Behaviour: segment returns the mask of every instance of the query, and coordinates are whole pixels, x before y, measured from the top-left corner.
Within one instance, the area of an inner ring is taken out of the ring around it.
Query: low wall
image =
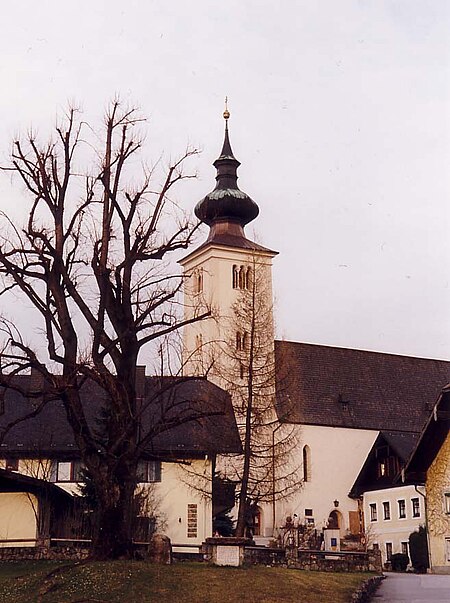
[[[382,572],[381,553],[379,550],[371,550],[365,553],[345,552],[312,551],[296,549],[288,549],[286,552],[288,566],[293,568],[314,571],[343,572]]]
[[[55,547],[35,546],[37,547],[0,547],[0,561],[44,560],[83,560],[87,558],[90,550],[86,548],[65,547],[61,546]]]
[[[259,564],[266,565],[281,565],[286,563],[286,555],[284,549],[258,546],[246,546],[244,550],[244,564],[255,565]]]

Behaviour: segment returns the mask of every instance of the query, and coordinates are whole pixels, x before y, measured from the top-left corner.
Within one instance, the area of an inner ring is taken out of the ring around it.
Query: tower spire
[[[244,192],[240,190],[237,184],[237,169],[241,164],[235,157],[232,150],[229,135],[228,122],[230,115],[228,108],[228,100],[226,96],[223,116],[225,123],[225,129],[224,140],[221,153],[213,164],[217,171],[216,178],[216,187],[198,203],[194,210],[197,217],[202,221],[210,226],[209,241],[220,231],[221,234],[228,234],[245,239],[243,227],[258,216],[259,209],[256,203]]]

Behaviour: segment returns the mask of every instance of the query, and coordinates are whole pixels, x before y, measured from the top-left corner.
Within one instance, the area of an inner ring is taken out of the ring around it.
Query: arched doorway
[[[253,535],[256,536],[261,536],[262,534],[262,512],[260,507],[256,506],[254,510],[253,521]]]

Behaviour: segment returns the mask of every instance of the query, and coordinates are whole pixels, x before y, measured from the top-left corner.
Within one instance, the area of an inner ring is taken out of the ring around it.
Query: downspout
[[[418,488],[416,484],[414,484],[414,488],[417,494],[419,494],[423,497],[424,501],[425,523],[426,536],[427,540],[428,552],[429,567],[431,574],[432,572],[432,560],[431,553],[430,538],[428,526],[427,502],[427,497],[425,493],[420,492],[417,488]]]

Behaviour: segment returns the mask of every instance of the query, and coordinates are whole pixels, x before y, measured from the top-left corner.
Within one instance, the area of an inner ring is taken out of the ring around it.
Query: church
[[[196,205],[194,214],[210,228],[207,240],[181,260],[187,283],[185,294],[186,317],[191,317],[202,308],[211,308],[211,318],[189,325],[184,332],[184,370],[186,374],[207,374],[209,379],[231,393],[242,438],[245,445],[245,415],[242,411],[242,391],[252,387],[252,399],[256,397],[255,378],[258,362],[266,371],[265,396],[270,398],[273,413],[266,422],[274,443],[280,429],[288,427],[296,440],[286,461],[292,471],[286,471],[285,462],[271,464],[272,491],[256,486],[248,492],[258,506],[254,530],[257,542],[266,543],[277,536],[288,521],[322,530],[327,527],[337,529],[342,546],[358,539],[367,545],[380,548],[385,563],[393,553],[407,552],[408,535],[425,522],[425,494],[413,485],[401,486],[393,481],[412,452],[422,429],[441,390],[450,379],[450,362],[353,349],[275,340],[272,304],[272,261],[278,253],[248,239],[244,229],[259,213],[258,204],[237,186],[237,169],[240,164],[232,151],[228,126],[229,112],[225,110],[225,136],[222,150],[214,165],[217,171],[215,188]],[[243,478],[237,470],[237,481]]]
[[[355,544],[380,548],[384,563],[395,553],[408,552],[408,535],[425,522],[426,490],[415,483],[400,483],[397,478],[416,447],[420,435],[443,388],[450,382],[450,362],[306,343],[276,340],[273,313],[272,264],[277,252],[247,238],[244,228],[260,214],[258,204],[237,186],[237,170],[240,165],[233,152],[228,128],[229,112],[225,110],[225,141],[216,162],[216,186],[195,207],[195,216],[210,229],[206,240],[180,260],[185,284],[182,368],[185,379],[171,385],[172,396],[168,399],[166,378],[145,376],[145,367],[138,367],[140,400],[156,400],[175,408],[192,401],[215,415],[160,436],[142,458],[139,482],[151,485],[165,520],[164,530],[178,550],[199,551],[202,542],[213,533],[212,515],[227,508],[227,504],[217,505],[213,479],[217,475],[242,498],[241,483],[246,483],[245,504],[252,504],[252,533],[257,543],[267,545],[281,537],[287,526],[300,526],[321,535],[324,528],[333,532],[334,549],[353,549]],[[67,521],[47,525],[64,508],[71,507],[80,479],[80,456],[58,399],[39,415],[23,422],[35,398],[11,392],[6,392],[0,406],[0,428],[15,423],[0,446],[0,545],[34,546],[44,535],[66,540],[82,530],[67,532]],[[87,384],[83,401],[95,410],[103,395]],[[22,375],[24,392],[35,392],[34,375]],[[139,527],[146,538],[154,527],[146,516]],[[189,320],[206,313],[210,315],[202,321]],[[190,478],[202,481],[201,488],[190,482]],[[154,419],[143,415],[144,427]],[[241,451],[249,451],[247,465]],[[190,467],[195,475],[187,476],[185,468]]]

